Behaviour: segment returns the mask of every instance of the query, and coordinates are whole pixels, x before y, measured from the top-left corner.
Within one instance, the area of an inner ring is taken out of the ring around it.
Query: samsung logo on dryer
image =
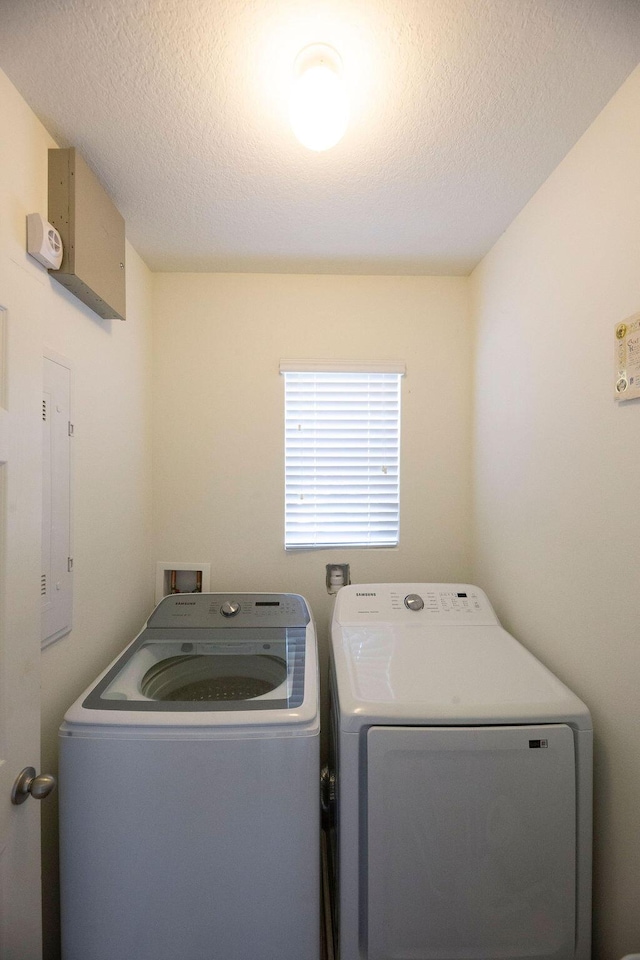
[[[373,592],[356,592],[356,596],[359,597],[373,597],[377,596],[377,593]]]
[[[196,605],[196,601],[174,601],[175,605]]]

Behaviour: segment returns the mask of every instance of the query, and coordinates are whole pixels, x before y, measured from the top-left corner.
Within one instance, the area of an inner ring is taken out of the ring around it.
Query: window
[[[337,546],[378,547],[398,545],[399,535],[400,381],[405,369],[402,363],[345,364],[298,361],[283,361],[280,368],[285,380],[285,549]]]

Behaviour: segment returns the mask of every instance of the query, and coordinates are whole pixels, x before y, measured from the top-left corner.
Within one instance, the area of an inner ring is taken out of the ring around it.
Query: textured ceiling
[[[60,145],[77,147],[99,176],[125,218],[130,241],[153,270],[468,274],[640,61],[640,0],[0,0],[0,65]],[[351,95],[351,122],[344,140],[327,153],[311,153],[295,141],[287,123],[287,88],[295,56],[303,45],[326,41],[340,52]]]

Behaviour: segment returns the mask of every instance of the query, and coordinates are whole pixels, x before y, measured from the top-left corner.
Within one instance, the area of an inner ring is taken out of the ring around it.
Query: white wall
[[[127,322],[103,321],[76,300],[25,253],[25,214],[47,211],[47,149],[56,145],[4,75],[0,72],[0,112],[4,128],[0,149],[0,249],[2,285],[1,302],[9,309],[12,323],[19,328],[22,314],[36,315],[41,345],[67,357],[72,362],[74,494],[74,631],[42,653],[42,770],[57,772],[57,728],[67,707],[141,625],[153,601],[153,578],[150,557],[151,504],[151,275],[133,249],[127,245]],[[57,806],[55,795],[42,804],[43,830],[43,881],[45,917],[45,958],[57,956]],[[39,584],[34,583],[34,604],[40,605]],[[38,410],[41,397],[34,397],[34,412]]]
[[[155,560],[210,561],[213,590],[287,590],[304,594],[312,605],[323,639],[332,602],[324,586],[326,562],[350,562],[353,581],[466,578],[469,570],[470,486],[470,370],[467,281],[462,278],[161,274],[154,276],[154,500]],[[398,549],[284,551],[283,381],[278,372],[280,358],[406,359],[408,372],[402,388],[401,536]]]
[[[640,800],[640,514],[637,495],[640,472],[640,400],[618,406],[613,399],[614,324],[640,310],[640,69],[634,73],[481,264],[472,277],[477,333],[476,427],[475,450],[476,579],[489,591],[504,622],[587,702],[593,713],[596,734],[595,777],[595,958],[610,960],[640,949],[640,832],[637,825]]]

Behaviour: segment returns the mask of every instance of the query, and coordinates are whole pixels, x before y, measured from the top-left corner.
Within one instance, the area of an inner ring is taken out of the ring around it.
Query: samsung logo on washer
[[[175,601],[175,605],[196,605],[196,601]]]
[[[373,597],[377,596],[377,593],[373,592],[356,592],[356,596],[359,597]]]

